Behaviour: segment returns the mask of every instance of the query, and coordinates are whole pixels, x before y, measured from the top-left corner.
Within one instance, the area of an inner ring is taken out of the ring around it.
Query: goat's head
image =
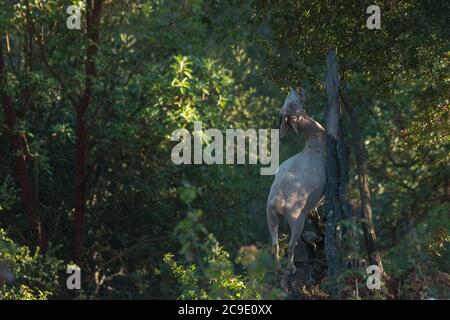
[[[284,137],[287,133],[288,123],[297,135],[298,133],[297,127],[295,122],[298,117],[305,115],[304,107],[305,97],[305,90],[301,87],[297,89],[292,89],[287,96],[283,105],[280,111],[280,137]]]

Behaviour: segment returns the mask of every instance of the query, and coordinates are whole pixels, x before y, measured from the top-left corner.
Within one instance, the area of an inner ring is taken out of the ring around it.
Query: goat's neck
[[[304,115],[296,121],[297,127],[304,135],[306,140],[305,149],[312,149],[319,152],[325,152],[326,146],[326,134],[325,130],[321,124],[308,116]]]
[[[318,133],[310,134],[305,134],[305,140],[306,138],[305,145],[305,149],[312,149],[319,152],[325,151],[326,145],[326,137],[325,132],[316,132]]]

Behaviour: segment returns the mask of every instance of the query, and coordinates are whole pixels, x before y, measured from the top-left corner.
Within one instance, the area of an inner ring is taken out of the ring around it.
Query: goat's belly
[[[296,162],[292,161],[289,166],[280,167],[280,171],[276,174],[274,182],[284,184],[294,184],[298,186],[301,185],[311,187],[317,187],[325,183],[326,179],[326,169],[325,160],[320,157],[314,158],[309,157],[304,161],[300,162]]]
[[[284,180],[280,181],[279,188],[280,193],[286,198],[290,198],[292,200],[307,200],[310,205],[314,207],[318,203],[319,203],[323,196],[326,182],[325,176],[311,174],[311,175],[306,174],[294,180]]]
[[[293,173],[289,171],[285,171],[284,173],[277,176],[271,187],[269,197],[277,195],[285,199],[288,198],[292,198],[303,199],[312,197],[313,202],[319,202],[323,196],[323,190],[325,189],[326,179],[326,174],[325,170],[316,170],[313,169],[309,170],[305,170]]]

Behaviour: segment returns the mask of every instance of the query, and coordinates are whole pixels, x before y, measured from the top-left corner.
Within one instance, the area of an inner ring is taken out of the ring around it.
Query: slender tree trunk
[[[101,15],[102,0],[88,0],[86,9],[87,29],[87,38],[89,43],[87,48],[86,57],[86,76],[84,92],[78,104],[75,105],[76,117],[76,140],[75,163],[75,197],[74,226],[73,249],[73,258],[74,262],[80,265],[82,260],[83,236],[86,211],[86,202],[87,156],[88,132],[87,127],[87,112],[91,102],[92,96],[92,86],[97,74],[95,60],[98,54],[99,36],[99,27]]]
[[[326,219],[325,236],[325,256],[327,261],[329,290],[331,299],[341,299],[338,277],[343,267],[341,254],[343,237],[342,228],[337,228],[342,220],[346,219],[350,216],[351,208],[347,198],[349,155],[348,148],[343,139],[340,126],[339,85],[338,69],[337,64],[337,48],[331,48],[327,56],[327,75],[325,80],[325,84],[328,101],[328,115],[326,124],[327,136],[327,184],[325,192],[325,198],[324,211]]]
[[[86,173],[86,162],[87,132],[86,115],[84,110],[77,110],[76,119],[76,138],[75,171],[75,201],[74,224],[74,231],[73,260],[78,264],[80,264],[83,244],[83,231],[86,208],[86,185],[85,181]]]
[[[328,98],[328,115],[326,124],[327,136],[327,162],[326,160],[327,184],[325,194],[324,210],[326,219],[325,236],[325,254],[327,262],[328,272],[328,281],[330,289],[330,295],[332,299],[336,299],[340,297],[337,280],[340,266],[339,259],[339,238],[336,227],[340,217],[339,198],[338,194],[339,186],[339,168],[337,156],[337,139],[339,128],[339,107],[338,90],[339,82],[336,61],[336,48],[332,48],[327,55],[327,75],[325,81],[326,91]]]
[[[3,88],[0,95],[1,102],[5,116],[7,125],[11,138],[12,149],[15,156],[15,164],[17,177],[20,187],[20,194],[35,240],[42,252],[46,251],[48,247],[48,243],[40,218],[37,207],[36,201],[35,201],[26,163],[25,150],[24,145],[25,145],[23,136],[18,132],[16,132],[17,116],[13,106],[11,97],[6,93],[4,88],[7,88],[5,66],[3,56],[3,45],[0,39],[0,70],[1,84]]]
[[[372,211],[370,202],[371,200],[369,187],[365,153],[364,147],[361,135],[356,113],[343,92],[341,90],[340,92],[342,100],[350,118],[350,124],[357,168],[358,180],[361,202],[361,215],[364,220],[362,224],[366,249],[368,256],[369,263],[372,265],[377,265],[383,270],[381,259],[377,251],[376,242],[376,235],[372,217]]]

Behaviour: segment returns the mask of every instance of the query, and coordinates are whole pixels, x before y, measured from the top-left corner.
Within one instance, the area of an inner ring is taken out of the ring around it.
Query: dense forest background
[[[342,259],[359,262],[338,277],[342,299],[368,298],[395,299],[450,298],[450,254],[449,87],[449,1],[374,1],[381,9],[381,30],[368,30],[366,9],[372,1],[214,1],[200,0],[110,1],[4,0],[0,6],[0,261],[15,274],[15,282],[0,286],[0,299],[45,299],[52,298],[111,299],[199,298],[245,299],[328,298],[327,279],[286,291],[279,287],[279,273],[274,270],[264,208],[273,176],[260,176],[258,165],[173,165],[170,154],[174,145],[169,136],[177,128],[193,129],[193,120],[203,121],[204,128],[277,128],[279,110],[290,87],[304,86],[307,97],[305,112],[323,124],[327,108],[324,84],[327,49],[337,46],[342,90],[353,108],[364,146],[377,244],[386,275],[382,290],[367,291],[365,283],[367,259],[358,208],[360,199],[353,151],[348,196],[354,210],[345,227],[352,231],[351,241],[345,241]],[[281,142],[281,161],[302,150],[303,139],[291,134]],[[76,263],[82,269],[82,290],[66,290],[67,266]],[[81,30],[69,30],[66,26],[68,5],[81,5]],[[351,117],[342,108],[342,136],[352,146]],[[286,250],[288,228],[281,228],[282,253]],[[306,230],[314,229],[308,220]]]

